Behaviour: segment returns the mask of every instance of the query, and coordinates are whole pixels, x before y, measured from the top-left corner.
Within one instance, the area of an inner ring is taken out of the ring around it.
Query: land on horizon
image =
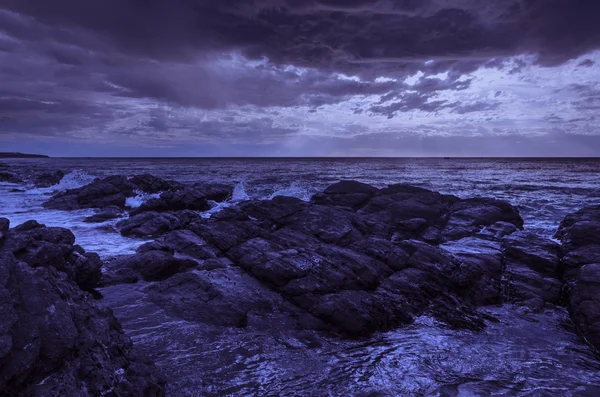
[[[28,154],[17,152],[0,152],[0,158],[48,158],[51,156],[39,154]]]

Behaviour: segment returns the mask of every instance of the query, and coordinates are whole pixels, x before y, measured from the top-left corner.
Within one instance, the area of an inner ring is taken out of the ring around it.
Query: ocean
[[[600,395],[600,364],[591,351],[572,330],[566,312],[560,308],[533,314],[508,305],[486,309],[500,320],[480,332],[449,330],[425,317],[408,327],[374,336],[364,342],[321,338],[317,344],[306,343],[296,335],[276,335],[217,329],[193,323],[166,318],[158,309],[120,300],[121,285],[103,291],[107,300],[136,344],[151,356],[170,378],[170,396],[257,395],[471,396],[488,395],[517,396],[591,396]],[[395,183],[406,183],[465,198],[481,196],[506,200],[518,208],[528,229],[550,238],[566,214],[587,205],[600,204],[600,159],[335,158],[329,159],[229,158],[50,158],[46,159],[3,159],[11,171],[23,177],[44,171],[62,170],[67,174],[59,184],[46,189],[0,182],[0,216],[10,218],[12,227],[32,218],[48,226],[61,226],[71,229],[84,250],[97,252],[104,258],[133,252],[145,240],[122,237],[114,228],[114,222],[90,225],[81,221],[94,210],[60,211],[43,209],[42,204],[53,193],[87,184],[95,178],[114,174],[131,175],[146,173],[183,182],[215,182],[236,185],[231,200],[204,213],[206,217],[226,206],[242,200],[286,195],[308,200],[313,194],[342,179],[353,179],[380,187]],[[136,207],[151,196],[141,195],[127,201]],[[140,328],[140,320],[152,323]]]

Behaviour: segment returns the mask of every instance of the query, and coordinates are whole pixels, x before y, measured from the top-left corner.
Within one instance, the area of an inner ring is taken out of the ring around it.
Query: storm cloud
[[[593,76],[599,72],[597,51],[600,46],[600,2],[589,0],[503,0],[488,2],[473,0],[305,0],[199,0],[125,0],[83,1],[1,0],[0,13],[0,139],[13,147],[27,149],[14,142],[22,137],[60,140],[75,145],[90,139],[118,148],[133,146],[133,137],[142,137],[148,146],[171,147],[207,142],[213,145],[273,145],[286,150],[323,139],[353,139],[357,131],[378,139],[421,129],[417,134],[426,135],[424,126],[434,126],[440,135],[464,136],[464,122],[482,127],[490,137],[496,127],[532,139],[557,129],[573,136],[595,135],[593,114],[600,106]],[[548,119],[550,113],[560,116],[560,121]],[[411,132],[402,139],[415,139]]]

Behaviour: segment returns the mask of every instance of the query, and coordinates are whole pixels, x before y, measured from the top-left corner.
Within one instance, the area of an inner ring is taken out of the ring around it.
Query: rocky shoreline
[[[330,337],[358,339],[411,324],[418,316],[431,316],[451,329],[480,331],[491,321],[499,321],[481,308],[508,303],[533,312],[564,305],[580,335],[594,348],[600,350],[600,205],[587,207],[567,216],[558,227],[554,241],[524,230],[519,210],[506,202],[489,198],[463,199],[400,183],[381,189],[355,181],[339,181],[306,202],[292,197],[275,197],[270,200],[250,200],[225,208],[206,220],[199,213],[228,198],[234,188],[224,185],[186,185],[145,174],[133,177],[115,176],[99,179],[83,187],[56,194],[43,205],[47,208],[63,210],[94,208],[98,212],[87,220],[100,223],[110,219],[122,218],[116,225],[121,235],[156,239],[137,248],[137,253],[104,260],[76,245],[73,234],[67,229],[46,227],[33,221],[11,228],[7,220],[0,220],[0,303],[8,314],[0,322],[0,388],[20,395],[73,394],[84,385],[92,396],[114,391],[118,395],[164,395],[164,380],[154,366],[135,350],[106,303],[114,290],[157,307],[173,318],[225,328],[305,331]],[[155,196],[137,208],[128,208],[127,199],[141,192]]]

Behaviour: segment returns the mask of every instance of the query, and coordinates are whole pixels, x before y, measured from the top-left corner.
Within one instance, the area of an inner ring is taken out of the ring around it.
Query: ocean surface
[[[116,286],[102,292],[138,347],[153,358],[170,379],[169,396],[262,395],[323,396],[600,396],[600,363],[587,346],[571,329],[567,315],[562,308],[549,309],[542,313],[528,313],[519,308],[508,306],[487,309],[501,321],[480,332],[449,330],[425,317],[409,327],[378,335],[364,341],[344,341],[318,337],[318,343],[304,335],[217,329],[169,317],[157,307],[132,299],[130,287]],[[47,159],[2,159],[12,172],[24,177],[46,171],[62,170],[67,174],[59,184],[46,189],[0,182],[0,216],[9,218],[13,227],[31,218],[49,226],[60,226],[70,228],[84,249],[97,252],[104,258],[133,252],[144,240],[121,237],[114,228],[114,222],[90,225],[81,221],[94,210],[58,211],[43,209],[42,203],[56,192],[85,185],[95,178],[114,174],[131,175],[146,173],[183,182],[215,182],[236,185],[232,199],[203,214],[209,216],[223,207],[248,198],[269,198],[279,195],[293,196],[306,200],[329,185],[342,179],[354,179],[380,187],[395,183],[407,183],[462,197],[492,197],[506,200],[519,208],[526,228],[550,238],[565,215],[586,205],[600,204],[600,159],[216,159],[97,159],[51,158]],[[130,206],[137,206],[150,197],[142,195],[128,200]]]

